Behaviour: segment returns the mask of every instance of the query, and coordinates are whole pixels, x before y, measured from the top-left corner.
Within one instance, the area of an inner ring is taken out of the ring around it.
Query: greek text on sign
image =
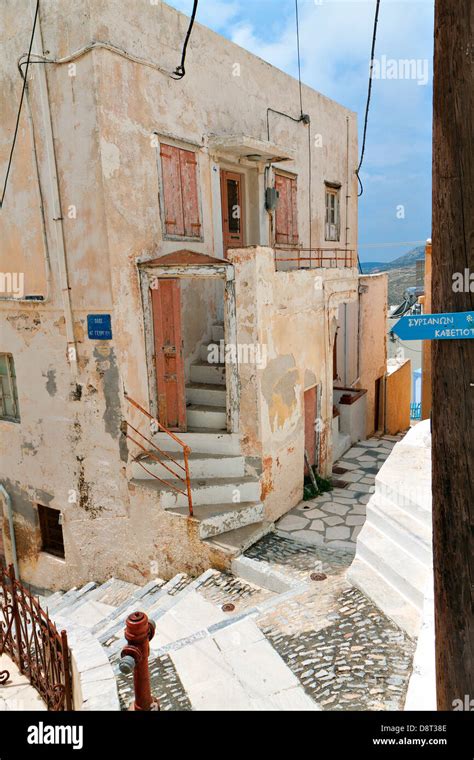
[[[474,338],[474,311],[467,312],[432,314],[407,316],[403,317],[393,326],[392,330],[399,338],[407,340],[428,340],[451,339],[470,339]]]

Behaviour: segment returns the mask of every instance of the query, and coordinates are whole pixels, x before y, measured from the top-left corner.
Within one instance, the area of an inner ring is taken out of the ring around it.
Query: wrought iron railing
[[[14,567],[10,565],[8,570],[0,565],[0,655],[7,654],[38,692],[50,711],[73,710],[72,679],[66,630],[58,632],[53,622],[38,600],[15,576]],[[8,669],[0,672],[0,687],[6,684],[10,676]]]
[[[275,264],[278,269],[278,263],[286,263],[291,264],[290,268],[349,268],[357,266],[357,258],[354,249],[338,248],[322,248],[286,247],[279,246],[275,248]]]
[[[188,502],[189,515],[193,516],[193,508],[189,464],[190,447],[171,431],[164,426],[137,402],[125,393],[125,397],[128,402],[150,420],[150,431],[151,435],[159,430],[165,433],[181,447],[183,454],[183,465],[168,453],[162,449],[146,435],[125,419],[122,424],[122,431],[126,437],[139,447],[146,456],[156,462],[167,471],[173,475],[182,486],[177,485],[171,480],[164,480],[147,468],[143,462],[143,453],[136,454],[132,459],[150,475],[165,486],[186,497]],[[145,446],[129,433],[129,429],[133,431],[135,435],[148,443],[151,449]]]

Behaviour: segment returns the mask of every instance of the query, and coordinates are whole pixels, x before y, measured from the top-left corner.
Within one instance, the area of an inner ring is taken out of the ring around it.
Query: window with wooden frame
[[[325,241],[340,241],[340,192],[339,188],[334,188],[326,186],[325,197]]]
[[[275,188],[278,193],[278,202],[275,213],[275,243],[278,245],[286,245],[293,246],[299,244],[297,213],[297,178],[275,173]]]
[[[20,422],[20,418],[17,391],[15,368],[12,354],[0,353],[0,419],[15,422]]]
[[[61,558],[65,557],[62,527],[61,522],[61,511],[38,504],[37,506],[38,512],[41,536],[41,550],[45,552]]]
[[[162,190],[162,208],[164,231],[166,236],[174,238],[182,238],[201,239],[202,235],[199,206],[198,183],[197,175],[198,169],[197,154],[193,151],[162,143],[160,147]]]
[[[224,251],[230,248],[242,247],[244,244],[244,175],[240,173],[225,170],[221,170],[221,193],[222,211],[223,239]]]

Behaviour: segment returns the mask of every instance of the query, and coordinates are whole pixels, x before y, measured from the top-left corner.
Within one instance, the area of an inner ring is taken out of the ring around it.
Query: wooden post
[[[437,702],[439,710],[453,710],[453,700],[464,700],[466,694],[473,698],[474,654],[474,626],[473,613],[474,543],[472,531],[474,518],[474,340],[452,340],[432,341],[432,376],[433,538],[434,558]],[[472,212],[474,200],[473,118],[474,114],[474,5],[471,0],[436,0],[435,11],[433,165],[432,290],[432,313],[474,310],[474,293],[465,287],[464,292],[453,290],[453,275],[474,269],[474,216]]]

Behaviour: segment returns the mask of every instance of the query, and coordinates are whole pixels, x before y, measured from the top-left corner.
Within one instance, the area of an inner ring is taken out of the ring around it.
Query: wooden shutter
[[[197,160],[195,152],[182,149],[162,143],[160,153],[161,157],[162,173],[164,220],[165,233],[169,235],[188,237],[200,237],[201,231],[198,197],[197,174]]]
[[[197,178],[197,158],[195,152],[179,149],[180,165],[181,187],[182,202],[184,225],[184,235],[188,237],[199,237],[201,233],[201,228],[199,212]]]
[[[173,146],[162,144],[160,150],[162,169],[163,197],[164,214],[165,216],[164,223],[166,235],[167,234],[184,236],[184,224],[181,185],[181,179],[179,149]]]
[[[283,244],[294,245],[298,243],[297,204],[297,183],[296,178],[292,178],[277,174],[275,176],[275,187],[279,194],[279,198],[275,216],[275,240],[277,244]]]

